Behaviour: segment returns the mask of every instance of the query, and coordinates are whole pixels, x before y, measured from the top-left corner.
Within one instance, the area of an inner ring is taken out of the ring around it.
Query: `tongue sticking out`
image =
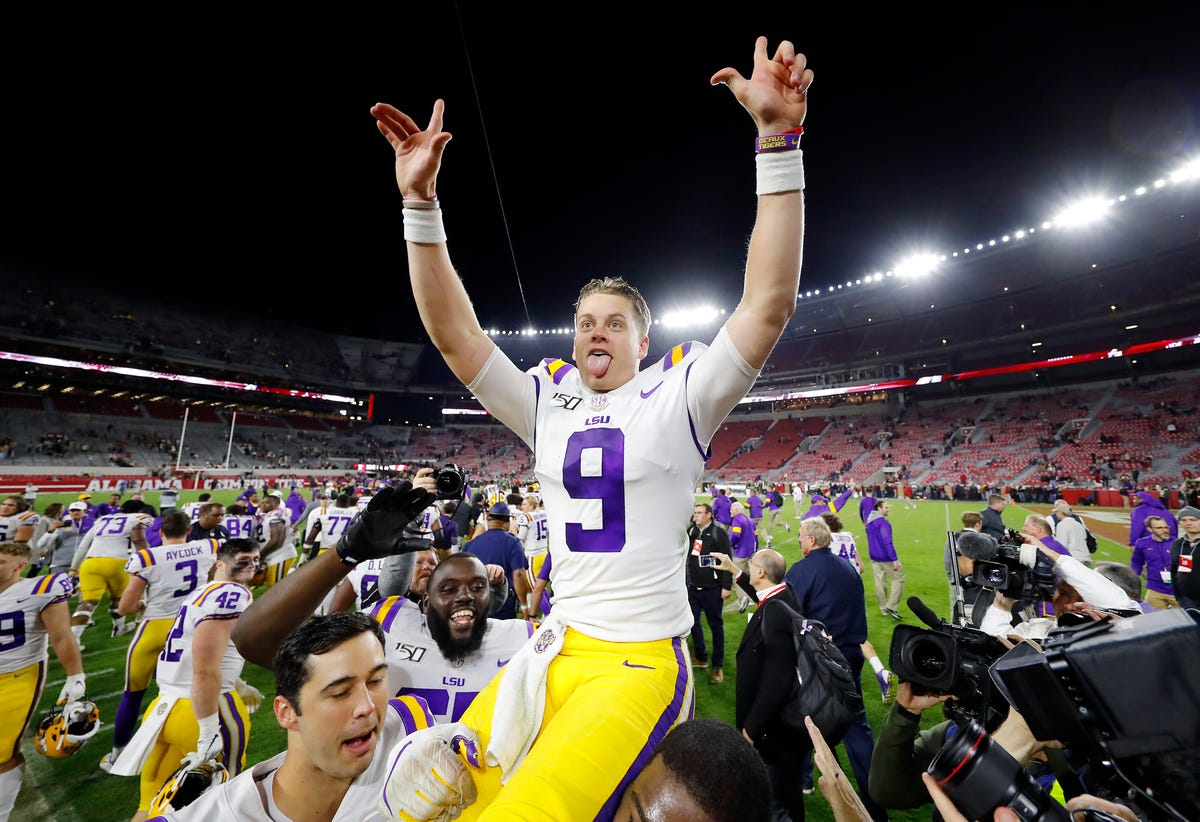
[[[587,358],[587,367],[589,372],[593,377],[600,378],[605,375],[611,363],[611,356],[607,354],[590,354]]]

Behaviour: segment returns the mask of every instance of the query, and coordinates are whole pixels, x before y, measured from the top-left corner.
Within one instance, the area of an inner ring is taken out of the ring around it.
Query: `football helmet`
[[[73,754],[82,747],[85,742],[97,733],[101,725],[98,708],[94,702],[85,700],[54,706],[39,723],[34,739],[34,744],[38,752],[50,758],[65,758]]]
[[[149,811],[150,817],[180,810],[193,802],[207,789],[221,784],[229,778],[228,770],[219,762],[208,761],[195,765],[181,765],[162,786],[151,801]]]

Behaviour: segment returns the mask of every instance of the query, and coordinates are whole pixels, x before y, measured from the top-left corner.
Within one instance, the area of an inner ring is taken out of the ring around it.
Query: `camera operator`
[[[892,709],[885,716],[876,742],[869,773],[869,792],[874,800],[889,809],[913,809],[929,803],[932,798],[920,779],[936,755],[958,730],[957,724],[948,719],[925,730],[920,729],[922,711],[955,698],[947,694],[917,694],[911,683],[901,679]],[[1044,742],[1035,740],[1024,719],[1017,711],[1010,709],[1007,717],[992,735],[992,740],[1003,748],[1049,791],[1056,775],[1070,772],[1064,758],[1052,750],[1062,747],[1055,741]]]
[[[984,613],[992,601],[994,592],[974,582],[973,577],[975,559],[991,559],[997,553],[997,543],[993,538],[982,533],[982,515],[969,510],[961,515],[963,529],[948,539],[944,559],[946,573],[953,586],[956,577],[951,566],[952,561],[957,565],[958,590],[954,592],[953,621],[957,624],[962,624],[979,627]]]
[[[1086,603],[1099,610],[1114,610],[1138,614],[1142,612],[1140,605],[1119,586],[1097,571],[1084,565],[1068,554],[1061,553],[1046,545],[1046,538],[1025,534],[1025,544],[1022,548],[1021,562],[1032,569],[1035,561],[1034,551],[1039,551],[1053,561],[1055,573],[1060,577],[1054,598],[1055,613],[1060,614],[1081,602]]]

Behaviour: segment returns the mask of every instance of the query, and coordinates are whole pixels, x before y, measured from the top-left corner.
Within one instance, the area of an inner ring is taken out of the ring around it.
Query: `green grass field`
[[[97,767],[101,756],[111,748],[113,718],[121,695],[128,636],[112,639],[105,602],[96,611],[96,625],[84,633],[84,669],[88,676],[88,696],[98,704],[104,726],[76,755],[64,760],[49,760],[34,751],[32,726],[21,745],[28,767],[12,819],[17,820],[54,819],[60,821],[114,822],[131,818],[137,807],[138,779],[107,775]],[[919,502],[917,510],[906,510],[897,501],[890,515],[897,547],[906,575],[905,597],[917,596],[941,616],[949,616],[949,594],[942,568],[942,548],[947,530],[959,528],[961,511],[981,509],[981,503]],[[736,672],[735,653],[750,612],[739,614],[730,607],[726,615],[726,679],[724,685],[710,685],[707,671],[696,671],[696,715],[733,721]],[[248,766],[271,756],[286,747],[286,738],[269,708],[274,686],[272,673],[247,662],[242,677],[266,695],[264,706],[252,718],[247,760]],[[886,663],[895,621],[882,615],[875,602],[869,569],[865,578],[870,640]],[[870,667],[864,666],[863,688],[871,727],[878,729],[886,710]],[[792,563],[800,558],[791,501],[784,509],[790,532],[780,529],[773,534],[774,546]],[[35,722],[52,706],[66,676],[52,653],[48,682]],[[1093,528],[1102,545],[1095,558],[1128,562],[1129,549],[1102,537],[1099,529]],[[866,555],[863,527],[857,516],[857,500],[852,500],[842,518],[847,528],[858,535],[861,555]],[[808,819],[820,822],[833,818],[819,792],[807,801]],[[1004,512],[1006,523],[1017,528],[1029,510],[1017,506]],[[890,814],[893,820],[926,820],[929,808]],[[74,500],[74,495],[42,494],[35,505],[40,512],[50,502]],[[213,499],[227,504],[237,496],[237,491],[217,491]],[[925,716],[927,726],[941,720],[940,711],[930,712]],[[904,624],[921,625],[903,605]],[[199,492],[181,492],[181,504],[195,500]],[[142,708],[148,705],[156,689],[151,685]],[[149,492],[146,501],[157,505],[157,492]],[[843,770],[853,779],[843,753]]]

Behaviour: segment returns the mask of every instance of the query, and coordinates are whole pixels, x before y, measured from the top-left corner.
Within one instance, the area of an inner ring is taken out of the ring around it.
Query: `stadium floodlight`
[[[1088,197],[1080,200],[1068,206],[1054,217],[1054,222],[1059,225],[1069,227],[1080,227],[1094,223],[1103,218],[1110,206],[1108,199],[1098,197]]]
[[[914,277],[925,276],[932,272],[938,265],[938,258],[932,254],[911,255],[895,265],[894,269],[897,276],[906,277]]]
[[[1196,158],[1187,162],[1182,166],[1170,174],[1170,179],[1172,183],[1177,183],[1188,182],[1200,179],[1200,158]]]
[[[720,311],[715,306],[697,306],[692,308],[680,309],[665,312],[662,316],[662,325],[667,328],[678,328],[695,327],[710,324],[720,316]]]

